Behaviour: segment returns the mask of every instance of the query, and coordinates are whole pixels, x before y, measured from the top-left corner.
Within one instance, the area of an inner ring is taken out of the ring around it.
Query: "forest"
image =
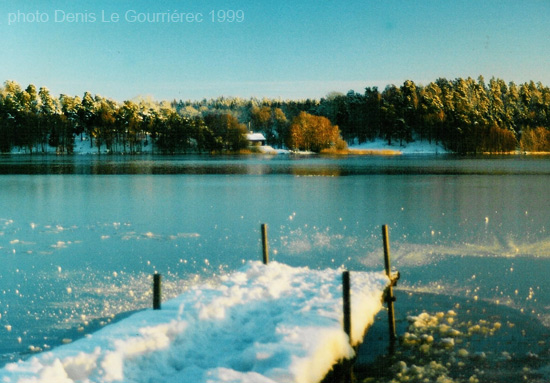
[[[58,153],[72,153],[76,140],[88,140],[91,148],[104,148],[111,153],[140,153],[150,144],[153,152],[162,154],[189,153],[239,152],[248,149],[245,133],[249,131],[262,132],[271,146],[318,152],[332,148],[343,149],[348,144],[357,144],[381,138],[390,143],[404,143],[419,140],[438,143],[455,153],[499,153],[519,150],[527,152],[550,152],[550,87],[532,81],[518,85],[493,77],[487,83],[481,75],[477,80],[471,78],[439,79],[424,86],[407,79],[401,86],[389,85],[381,91],[376,87],[366,87],[362,94],[351,90],[346,94],[332,92],[322,99],[292,100],[220,98],[196,101],[157,101],[142,97],[121,102],[86,92],[82,97],[63,95],[54,97],[46,87],[38,88],[31,83],[24,89],[15,81],[6,81],[0,89],[0,152],[10,152],[14,147],[29,153],[43,153],[51,146]]]

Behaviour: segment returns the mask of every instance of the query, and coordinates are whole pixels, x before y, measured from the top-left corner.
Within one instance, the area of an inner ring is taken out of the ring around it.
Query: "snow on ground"
[[[397,151],[403,154],[436,154],[449,153],[440,144],[430,143],[426,140],[421,141],[419,140],[408,143],[404,143],[400,145],[399,141],[394,141],[389,146],[386,140],[377,139],[376,140],[354,145],[350,145],[350,149],[369,150],[388,150]]]
[[[0,371],[0,382],[36,383],[109,382],[193,382],[318,383],[338,360],[353,356],[354,352],[342,327],[342,305],[341,270],[329,270],[317,271],[306,268],[294,268],[275,262],[266,266],[259,262],[249,262],[241,269],[221,278],[218,282],[193,287],[177,298],[163,303],[161,311],[144,310],[73,343],[36,356],[28,360],[10,364]],[[381,297],[389,279],[381,272],[351,272],[352,338],[357,344],[382,306]]]
[[[400,144],[399,141],[394,141],[392,145],[388,145],[386,140],[376,139],[376,140],[358,144],[349,145],[349,149],[361,150],[384,151],[391,151],[398,152],[402,154],[436,154],[449,153],[440,144],[430,143],[426,140]],[[75,154],[98,154],[98,150],[96,146],[90,146],[90,142],[88,138],[82,139],[76,136],[73,149]],[[288,154],[292,152],[287,149],[275,149],[270,146],[258,146],[259,152],[266,154]],[[13,148],[11,154],[28,154],[28,148]],[[141,153],[151,153],[153,146],[150,144],[140,150]],[[56,149],[46,144],[46,152],[52,154],[56,154]],[[99,152],[104,154],[108,152],[104,144]],[[121,152],[123,148],[115,148],[114,152]],[[311,152],[299,152],[302,154],[314,154]],[[33,151],[37,151],[36,147]]]
[[[99,150],[99,152],[94,140],[93,145],[90,144],[89,138],[85,136],[82,138],[78,135],[74,140],[73,154],[105,154],[109,153],[104,143]],[[29,154],[28,148],[13,147],[10,154]],[[135,149],[140,153],[151,153],[153,149],[151,143],[139,149]],[[50,154],[56,154],[57,149],[49,145],[44,146],[45,153]],[[120,153],[124,152],[123,147],[116,147],[112,150],[116,153]],[[42,153],[42,148],[38,147],[33,148],[33,153]],[[126,147],[126,151],[129,152],[129,147]]]

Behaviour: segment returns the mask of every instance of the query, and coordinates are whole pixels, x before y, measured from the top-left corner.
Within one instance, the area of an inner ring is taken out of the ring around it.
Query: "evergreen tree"
[[[105,144],[107,152],[112,152],[116,136],[116,104],[112,101],[96,95],[95,99],[96,109],[91,133],[99,153],[101,152],[101,146]]]
[[[131,101],[125,101],[121,107],[117,111],[115,118],[117,126],[117,131],[119,135],[118,139],[121,143],[123,152],[128,151],[133,154],[141,150],[141,142],[143,141],[142,120],[142,116],[140,113],[138,105]]]
[[[89,92],[85,92],[83,96],[79,110],[79,118],[83,133],[85,133],[90,141],[90,148],[94,147],[93,146],[93,136],[94,127],[96,120],[96,105],[94,100],[92,96]],[[83,138],[81,133],[81,135],[81,141]]]
[[[441,100],[442,92],[438,85],[432,82],[426,87],[421,90],[419,116],[420,114],[420,127],[419,132],[421,141],[426,135],[430,143],[434,140],[437,143],[441,141],[443,125],[446,117],[443,104]]]

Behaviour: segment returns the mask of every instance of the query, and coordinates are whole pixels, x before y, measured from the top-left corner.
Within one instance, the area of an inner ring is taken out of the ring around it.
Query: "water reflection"
[[[548,157],[532,156],[506,156],[462,157],[451,155],[430,155],[390,157],[382,156],[358,156],[336,157],[284,155],[272,156],[253,155],[237,156],[217,156],[201,155],[167,156],[80,155],[68,156],[48,156],[10,155],[0,157],[0,174],[87,174],[98,175],[121,174],[188,174],[192,175],[225,174],[255,175],[282,174],[301,176],[337,176],[381,174],[388,175],[416,174],[451,175],[489,175],[530,174],[550,175],[550,162]]]

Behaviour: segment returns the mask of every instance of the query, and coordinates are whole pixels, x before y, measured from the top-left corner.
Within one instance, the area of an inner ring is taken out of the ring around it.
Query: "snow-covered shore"
[[[341,270],[330,270],[317,271],[306,268],[294,268],[275,262],[266,266],[258,262],[249,262],[241,269],[221,278],[219,282],[191,288],[179,297],[164,303],[160,311],[144,310],[78,341],[38,355],[26,361],[9,364],[0,371],[0,381],[5,382],[63,383],[84,382],[195,382],[318,383],[336,362],[344,358],[352,357],[354,352],[342,327],[342,305]],[[382,306],[381,297],[389,279],[381,272],[352,272],[351,276],[352,296],[352,339],[357,343]]]
[[[76,137],[74,141],[73,154],[105,154],[109,153],[105,145],[102,145],[100,149],[98,150],[97,146],[90,144],[89,138],[85,137],[82,140],[80,137]],[[32,153],[49,154],[57,154],[57,148],[47,145],[45,145],[43,153],[41,148],[33,148]],[[24,148],[17,147],[13,147],[10,154],[31,154],[27,147],[22,147]],[[137,152],[146,154],[148,153],[152,153],[153,148],[151,144],[143,147]],[[119,148],[119,151],[122,152],[122,148]],[[129,148],[126,150],[129,151]]]
[[[440,144],[430,143],[426,140],[400,144],[399,142],[394,142],[389,146],[386,140],[377,139],[365,143],[349,145],[349,150],[366,151],[372,151],[374,155],[377,152],[393,152],[396,154],[436,154],[449,153]],[[74,154],[96,154],[100,153],[104,154],[108,152],[104,145],[98,152],[97,146],[91,146],[88,138],[83,139],[76,137],[73,150]],[[270,146],[261,146],[256,149],[261,153],[268,154],[288,154],[291,152],[286,149],[275,149]],[[28,148],[13,148],[10,154],[29,154]],[[148,154],[152,153],[153,148],[150,144],[140,149],[138,153],[144,153]],[[53,147],[47,146],[45,148],[47,154],[55,154],[57,150]],[[33,152],[36,152],[36,148]]]
[[[430,143],[426,140],[422,141],[412,141],[414,142],[400,144],[399,141],[394,141],[391,146],[384,140],[378,139],[376,140],[354,145],[350,145],[349,149],[356,150],[390,151],[402,154],[439,154],[448,153],[448,151],[439,144]]]

